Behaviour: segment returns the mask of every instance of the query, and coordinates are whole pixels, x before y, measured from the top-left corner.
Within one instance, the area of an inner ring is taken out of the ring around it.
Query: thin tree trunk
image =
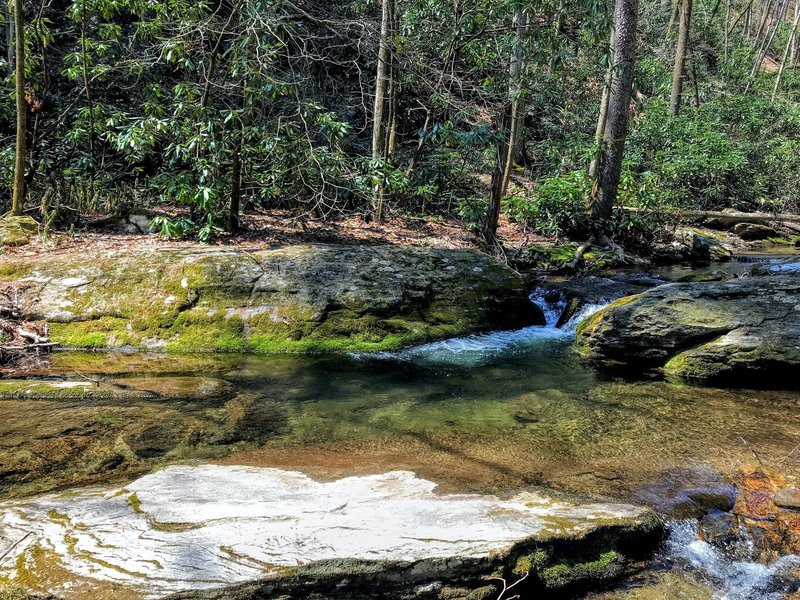
[[[505,196],[510,180],[510,175],[520,150],[520,145],[524,145],[524,88],[522,84],[522,77],[525,66],[524,53],[524,46],[528,23],[528,14],[524,11],[517,11],[514,18],[516,29],[515,43],[510,70],[510,81],[511,109],[508,148],[508,155],[505,160],[503,178],[500,195]]]
[[[728,60],[729,40],[730,31],[728,25],[730,20],[731,8],[731,0],[726,0],[726,10],[724,28],[724,49],[723,54],[725,62]]]
[[[701,104],[698,76],[697,71],[697,61],[696,54],[693,48],[690,48],[691,58],[691,74],[693,90],[693,101],[695,109],[699,109]]]
[[[242,179],[242,145],[243,133],[242,131],[237,149],[233,157],[231,172],[231,191],[229,211],[229,229],[234,232],[238,231],[240,228],[241,187]]]
[[[521,79],[524,68],[524,45],[527,27],[527,12],[519,10],[514,15],[514,26],[516,30],[514,46],[511,55],[509,72],[510,76],[509,93],[511,101],[504,111],[505,118],[501,120],[500,126],[508,125],[509,131],[508,139],[498,143],[496,150],[496,161],[492,176],[489,202],[482,232],[485,242],[495,242],[501,208],[502,199],[505,195],[510,179],[510,174],[513,167],[514,150],[517,138],[520,134],[521,118],[521,99],[523,88]]]
[[[683,79],[689,36],[689,32],[691,20],[692,0],[681,0],[679,28],[679,32],[676,47],[672,86],[670,102],[670,114],[674,117],[680,113]]]
[[[786,65],[792,45],[794,39],[797,35],[798,27],[800,24],[800,13],[798,13],[794,20],[791,32],[788,40],[785,49],[781,62],[774,86],[771,98],[773,102],[776,98],[777,94]]]
[[[613,75],[614,65],[614,54],[615,32],[612,24],[609,44],[608,55],[608,65],[606,71],[595,135],[595,144],[597,151],[590,164],[589,171],[589,176],[594,180],[597,175],[597,166],[607,122],[609,101]]]
[[[5,16],[6,14],[6,30],[7,52],[7,69],[8,78],[11,79],[14,73],[15,66],[14,53],[14,29],[15,25],[14,20],[14,12],[6,2]]]
[[[12,207],[12,215],[22,215],[25,196],[25,175],[26,141],[27,108],[25,94],[25,60],[24,9],[23,0],[14,0],[15,42],[15,70],[16,110],[17,123],[16,128],[16,149],[14,175]]]
[[[394,0],[382,0],[382,17],[376,78],[375,99],[373,115],[372,159],[376,161],[385,161],[388,141],[387,113],[391,110],[389,104],[389,92],[391,72],[390,40],[392,33],[392,27],[394,8]],[[380,223],[383,219],[385,214],[385,190],[383,185],[379,184],[375,192],[375,218]]]
[[[746,94],[757,77],[767,53],[779,28],[781,21],[779,17],[776,21],[769,35],[765,37],[758,51],[745,91]]]
[[[636,51],[636,33],[638,13],[638,0],[616,0],[614,18],[615,33],[614,44],[614,68],[608,110],[608,117],[598,167],[598,179],[594,186],[590,200],[590,211],[592,222],[598,238],[604,238],[617,196],[628,127]]]
[[[734,20],[734,21],[727,30],[728,34],[732,33],[734,29],[739,22],[742,18],[748,15],[753,2],[753,0],[748,0],[748,3],[745,8],[739,14]],[[745,26],[745,33],[747,33],[748,26],[746,21]]]
[[[792,41],[791,58],[790,62],[793,68],[796,67],[798,59],[798,49],[800,45],[798,42],[798,37],[799,36],[795,35]],[[795,11],[794,18],[797,19],[800,14],[800,0],[796,0],[795,5]]]

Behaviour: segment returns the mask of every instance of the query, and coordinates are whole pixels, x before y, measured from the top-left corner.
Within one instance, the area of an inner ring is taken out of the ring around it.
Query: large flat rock
[[[618,575],[628,552],[646,549],[659,537],[660,523],[647,509],[622,504],[578,504],[527,491],[505,501],[493,496],[436,494],[435,484],[403,471],[320,483],[300,473],[263,468],[207,466],[173,466],[142,478],[118,490],[92,490],[0,504],[1,563],[9,581],[68,598],[83,598],[111,590],[120,597],[153,597],[191,589],[181,597],[270,598],[304,589],[364,584],[359,578],[383,579],[422,598],[448,584],[479,586],[482,576],[515,568],[536,571],[530,582],[552,587]],[[564,573],[564,560],[575,566],[574,574]]]
[[[637,295],[621,299],[584,321],[578,329],[576,348],[585,359],[606,366],[621,366],[635,370],[662,368],[669,374],[691,381],[721,385],[772,386],[798,386],[794,371],[800,364],[800,278],[793,275],[774,275],[739,279],[723,282],[680,283],[661,286]]]
[[[0,281],[13,282],[24,288],[23,307],[28,316],[51,322],[52,339],[68,347],[95,348],[131,347],[147,350],[186,352],[289,352],[387,350],[408,344],[498,328],[516,328],[544,322],[542,312],[528,301],[526,287],[520,275],[484,254],[469,251],[380,246],[330,246],[318,245],[259,251],[202,247],[128,250],[112,252],[42,256],[23,263],[0,260]]]

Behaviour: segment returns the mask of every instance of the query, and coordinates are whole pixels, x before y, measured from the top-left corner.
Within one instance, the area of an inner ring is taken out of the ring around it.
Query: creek
[[[548,325],[437,342],[392,353],[322,356],[170,356],[127,354],[56,353],[49,364],[30,373],[37,386],[61,386],[58,397],[13,395],[0,402],[0,491],[6,499],[91,485],[121,484],[170,463],[265,467],[301,472],[319,481],[407,470],[435,483],[440,493],[480,493],[508,497],[522,490],[541,488],[584,497],[646,503],[667,514],[669,501],[681,497],[682,486],[717,486],[756,459],[796,478],[800,470],[800,393],[793,391],[700,388],[654,378],[608,379],[581,364],[569,350],[579,321],[617,297],[660,278],[673,281],[687,275],[724,270],[739,274],[752,267],[748,262],[736,262],[723,267],[665,269],[654,274],[616,273],[596,288],[602,290],[563,327],[554,326],[564,308],[564,297],[535,290],[531,298],[545,309]],[[667,542],[643,571],[613,590],[589,596],[596,599],[653,598],[778,599],[799,587],[800,562],[792,556],[764,566],[746,557],[731,557],[698,539],[696,520],[670,520]],[[787,271],[799,268],[793,258],[756,259],[770,269]],[[96,385],[96,394],[70,394],[70,385]],[[103,394],[109,388],[124,394]]]

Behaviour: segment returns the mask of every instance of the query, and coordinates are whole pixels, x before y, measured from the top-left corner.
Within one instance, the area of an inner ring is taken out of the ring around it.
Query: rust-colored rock
[[[733,511],[740,525],[746,529],[754,544],[759,559],[769,561],[783,555],[800,553],[800,512],[780,506],[781,498],[786,495],[791,488],[784,475],[760,467],[743,469],[737,483],[738,493]]]

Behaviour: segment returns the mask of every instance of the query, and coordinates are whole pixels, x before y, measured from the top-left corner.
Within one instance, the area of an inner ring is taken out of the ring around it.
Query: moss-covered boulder
[[[716,235],[708,231],[690,228],[677,229],[675,236],[676,240],[686,248],[688,256],[693,259],[698,260],[719,261],[723,262],[731,259],[732,253],[731,249],[724,244],[721,235]]]
[[[33,218],[25,216],[19,216],[5,215],[0,220],[0,246],[12,246],[23,245],[29,242],[31,238],[37,234],[38,230],[38,224]]]
[[[17,282],[25,289],[24,308],[31,318],[49,321],[52,340],[72,348],[111,348],[127,346],[145,350],[188,352],[256,352],[365,351],[397,348],[407,344],[497,328],[520,327],[544,322],[542,312],[529,301],[522,277],[489,257],[472,251],[431,250],[389,246],[353,247],[321,246],[296,246],[272,251],[255,251],[202,248],[147,250],[45,256],[24,264],[0,260],[0,280]]]
[[[780,237],[776,230],[766,225],[754,223],[738,223],[733,228],[733,232],[742,239],[748,241],[766,240],[767,239]]]
[[[621,366],[636,370],[661,367],[670,375],[690,381],[728,385],[797,387],[798,383],[792,373],[800,364],[800,278],[792,276],[764,276],[721,282],[683,283],[661,286],[637,295],[623,298],[583,322],[578,330],[576,349],[584,358],[605,366]]]

